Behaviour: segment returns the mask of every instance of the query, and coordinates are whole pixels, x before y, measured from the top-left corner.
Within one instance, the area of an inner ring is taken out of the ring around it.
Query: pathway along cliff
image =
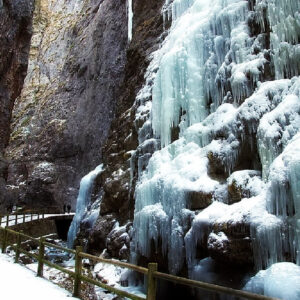
[[[150,261],[157,261],[162,270],[196,279],[241,288],[286,300],[300,298],[300,224],[300,3],[296,0],[164,0],[155,1],[129,0],[74,0],[4,1],[0,2],[1,41],[0,102],[0,170],[1,204],[3,209],[15,202],[23,207],[40,207],[70,204],[74,211],[78,197],[76,233],[72,233],[72,244],[81,244],[90,252],[128,260],[143,265]],[[89,183],[85,198],[78,196],[80,179],[101,164],[101,169]],[[188,292],[162,285],[159,293],[163,300],[165,292],[180,295]],[[188,291],[191,298],[200,296],[196,292]]]

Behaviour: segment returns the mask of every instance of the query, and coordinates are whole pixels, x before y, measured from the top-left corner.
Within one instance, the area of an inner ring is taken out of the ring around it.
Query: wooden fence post
[[[81,246],[77,246],[76,248],[75,261],[75,277],[74,282],[73,297],[80,297],[80,292],[81,280],[80,278],[82,270],[82,259],[79,254],[81,251],[82,253],[82,248]]]
[[[7,215],[6,218],[6,227],[10,226],[9,225],[9,215]]]
[[[30,212],[31,217],[30,221],[34,220],[33,219],[33,214],[34,213]]]
[[[17,243],[16,250],[15,259],[15,263],[18,263],[20,254],[21,242],[21,236],[19,232],[17,235]]]
[[[147,287],[147,300],[155,300],[156,298],[156,294],[157,282],[156,278],[153,275],[154,272],[157,271],[157,263],[150,263],[148,264]]]
[[[23,215],[23,223],[25,223],[25,212]]]
[[[37,276],[42,277],[43,277],[43,270],[44,262],[43,264],[45,249],[45,243],[44,245],[45,238],[41,237],[39,241],[39,250],[38,261],[38,265]]]
[[[17,213],[16,215],[15,213],[15,225],[17,225],[18,217]]]
[[[7,238],[8,232],[6,227],[5,226],[3,238],[2,249],[2,253],[6,253],[7,242]]]

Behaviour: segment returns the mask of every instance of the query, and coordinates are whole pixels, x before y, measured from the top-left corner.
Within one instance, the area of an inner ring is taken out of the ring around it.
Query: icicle
[[[224,83],[220,80],[220,91],[216,87],[215,80],[221,78],[223,73],[230,73],[233,69],[232,80],[232,88],[236,102],[240,102],[249,95],[259,78],[259,68],[266,62],[262,56],[252,57],[251,48],[253,41],[249,36],[249,32],[245,23],[248,11],[246,1],[216,1],[212,3],[202,0],[195,1],[179,0],[172,3],[172,25],[170,33],[160,52],[161,56],[158,73],[154,80],[152,95],[153,100],[152,111],[152,124],[154,135],[160,139],[162,147],[172,143],[172,131],[181,126],[183,119],[187,127],[199,122],[205,118],[210,110],[215,110],[222,103],[224,95],[221,91],[225,91]],[[245,75],[248,71],[251,75],[252,82],[248,83]],[[223,64],[224,59],[229,62],[227,66]],[[239,74],[244,74],[242,82]]]
[[[267,7],[267,12],[268,22],[272,30],[271,35],[271,47],[274,53],[273,58],[275,69],[275,74],[277,79],[284,78],[289,78],[299,75],[300,65],[300,47],[299,43],[300,39],[300,2],[293,0],[259,0],[257,2],[256,9],[260,18],[260,24],[264,23],[264,17],[263,10]]]
[[[284,254],[286,249],[284,241],[284,237],[283,224],[282,220],[274,216],[275,215],[265,214],[258,225],[254,222],[251,223],[251,233],[253,252],[254,263],[257,270],[263,269],[270,266],[274,263],[284,260]]]
[[[133,21],[133,8],[132,1],[134,0],[128,0],[127,7],[128,5],[128,41],[130,42],[132,39]]]
[[[300,78],[293,78],[288,86],[283,90],[282,94],[278,93],[274,94],[274,97],[277,97],[277,101],[282,98],[282,100],[275,109],[268,113],[267,113],[261,118],[257,133],[259,154],[262,164],[263,177],[266,181],[268,174],[270,165],[278,155],[282,152],[289,142],[300,130],[300,94],[298,89],[300,88]]]

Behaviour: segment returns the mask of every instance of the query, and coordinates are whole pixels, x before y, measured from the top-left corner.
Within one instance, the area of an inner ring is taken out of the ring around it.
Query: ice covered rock
[[[107,237],[113,229],[116,223],[117,223],[116,216],[115,214],[105,214],[107,215],[100,217],[102,218],[98,218],[95,224],[90,233],[88,247],[90,249],[105,249],[107,245],[106,243],[106,239]]]
[[[300,267],[294,264],[290,263],[278,263],[273,265],[266,270],[263,270],[259,272],[253,277],[248,281],[244,288],[244,290],[260,294],[271,297],[274,297],[285,300],[293,300],[300,299]]]
[[[127,261],[129,257],[130,239],[129,232],[132,226],[131,222],[123,226],[119,226],[119,225],[118,221],[114,226],[112,230],[108,235],[106,241],[107,250],[111,257],[120,257],[120,259],[127,259]]]
[[[240,266],[251,266],[253,263],[253,258],[251,244],[251,240],[249,235],[243,234],[236,234],[237,230],[235,229],[236,225],[234,225],[230,230],[235,232],[235,236],[226,236],[224,232],[211,233],[208,238],[207,247],[210,258],[211,257],[217,261],[222,263]],[[240,228],[241,227],[247,226],[243,224],[239,224]]]
[[[264,115],[260,121],[257,134],[258,138],[258,147],[263,169],[263,176],[266,180],[268,174],[270,165],[274,160],[283,150],[288,143],[300,129],[300,91],[299,93],[300,82],[300,78],[294,78],[291,90],[291,94],[286,95],[278,106],[270,112]]]
[[[261,172],[253,170],[244,170],[242,171],[237,171],[232,174],[227,180],[229,197],[229,203],[239,202],[242,198],[248,198],[259,195],[262,190],[265,186],[265,185],[261,179]]]

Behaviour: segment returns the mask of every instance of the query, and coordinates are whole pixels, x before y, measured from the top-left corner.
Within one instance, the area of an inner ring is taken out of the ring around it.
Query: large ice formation
[[[140,155],[137,160],[139,180],[136,189],[133,250],[136,256],[150,257],[152,253],[159,251],[168,258],[169,271],[178,274],[186,262],[191,278],[200,264],[199,253],[199,244],[211,241],[222,244],[228,242],[226,233],[214,232],[213,224],[250,224],[250,231],[256,268],[260,269],[268,267],[275,263],[288,260],[300,263],[300,155],[300,57],[300,2],[296,0],[259,0],[255,1],[235,0],[175,0],[166,2],[163,8],[164,20],[170,19],[173,23],[161,48],[154,53],[146,75],[146,83],[136,98],[136,124],[144,124],[139,130],[139,146],[136,152]],[[230,186],[236,189],[235,197],[229,201]],[[241,164],[241,159],[249,162],[245,168]]]

